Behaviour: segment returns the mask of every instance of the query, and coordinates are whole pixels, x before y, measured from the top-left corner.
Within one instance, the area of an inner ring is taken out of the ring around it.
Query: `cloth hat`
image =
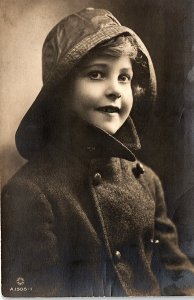
[[[80,60],[84,55],[98,44],[108,40],[121,34],[124,34],[132,36],[138,49],[142,54],[148,66],[149,90],[151,99],[154,100],[156,96],[156,80],[154,68],[148,51],[143,43],[133,30],[121,25],[117,19],[108,11],[103,9],[85,8],[79,12],[66,17],[59,22],[48,34],[43,45],[42,56],[42,68],[43,86],[35,100],[23,118],[16,132],[16,145],[19,152],[24,158],[28,159],[43,146],[47,134],[44,130],[45,126],[45,112],[44,108],[46,103],[53,100],[51,96],[57,86]]]

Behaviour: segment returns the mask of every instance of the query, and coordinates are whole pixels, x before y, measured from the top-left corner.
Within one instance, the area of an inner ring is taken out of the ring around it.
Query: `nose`
[[[110,93],[106,96],[111,100],[114,101],[121,97],[121,94],[118,92],[115,91]]]
[[[116,82],[111,82],[107,88],[106,93],[106,97],[112,101],[114,101],[120,98],[121,96],[121,92],[120,94],[118,83]]]

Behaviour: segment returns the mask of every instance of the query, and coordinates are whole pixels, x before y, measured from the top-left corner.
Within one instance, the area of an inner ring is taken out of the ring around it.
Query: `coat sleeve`
[[[167,212],[165,203],[164,199],[163,190],[159,179],[155,176],[155,186],[156,200],[155,223],[155,248],[158,253],[158,259],[156,259],[155,264],[161,266],[160,270],[157,275],[160,283],[162,295],[182,295],[189,296],[194,295],[194,267],[189,260],[185,254],[179,248],[177,232],[175,226],[167,216]]]
[[[19,179],[12,182],[5,187],[2,193],[2,292],[4,296],[16,297],[37,296],[52,296],[57,288],[58,264],[57,238],[56,238],[54,222],[55,222],[53,212],[50,204],[42,192],[37,185],[24,179]]]

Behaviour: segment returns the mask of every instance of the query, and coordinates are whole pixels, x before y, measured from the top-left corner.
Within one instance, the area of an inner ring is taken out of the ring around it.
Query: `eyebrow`
[[[86,64],[82,66],[83,68],[88,69],[86,68],[97,67],[107,67],[108,65],[104,63],[98,63],[94,64]]]
[[[128,68],[122,68],[120,71],[126,72],[133,73],[133,71],[132,67]]]
[[[87,64],[82,66],[83,69],[86,69],[94,67],[101,67],[105,68],[103,67],[107,68],[108,66],[107,64],[103,63],[97,63],[95,64]],[[121,68],[120,71],[125,72],[133,73],[132,67],[128,68]]]

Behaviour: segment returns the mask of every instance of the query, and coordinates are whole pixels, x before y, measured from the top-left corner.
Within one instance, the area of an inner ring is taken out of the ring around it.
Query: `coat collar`
[[[77,156],[90,159],[94,158],[117,157],[123,158],[132,161],[136,160],[135,156],[131,150],[137,150],[141,148],[140,142],[135,127],[130,116],[124,124],[114,136],[101,129],[87,122],[82,120],[76,116],[71,116],[68,120],[65,125],[65,130],[59,130],[54,136],[52,140],[52,144],[59,150],[66,152],[72,153]]]

